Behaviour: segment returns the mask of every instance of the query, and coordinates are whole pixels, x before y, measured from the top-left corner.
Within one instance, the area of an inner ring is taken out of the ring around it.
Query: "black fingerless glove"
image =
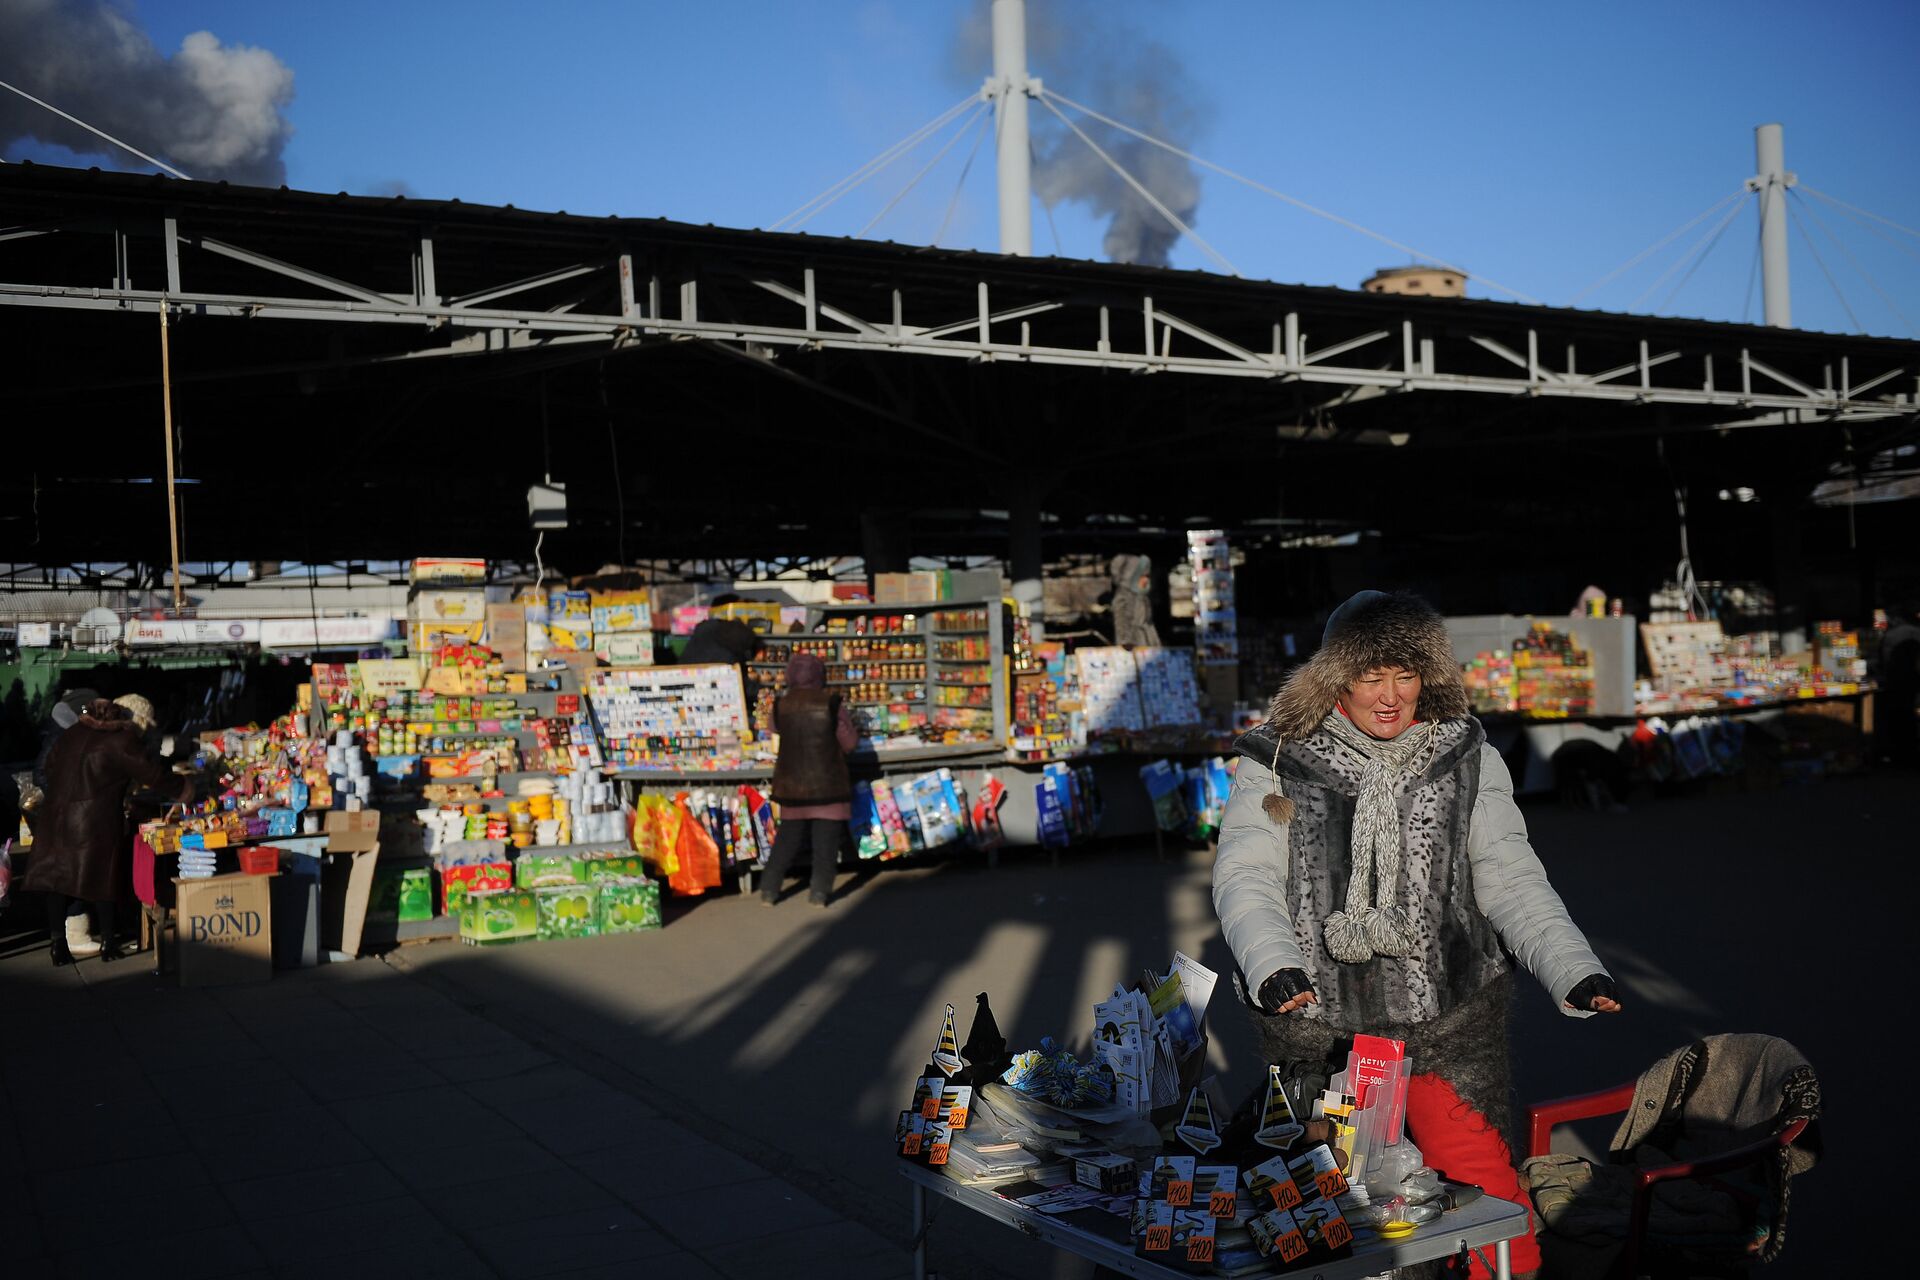
[[[1614,981],[1606,974],[1593,974],[1584,979],[1571,990],[1566,999],[1566,1004],[1578,1011],[1591,1011],[1594,1000],[1600,998],[1618,1001],[1618,993]]]
[[[1277,971],[1264,982],[1258,993],[1258,1002],[1266,1012],[1275,1012],[1300,994],[1313,992],[1311,981],[1304,970],[1291,968]]]

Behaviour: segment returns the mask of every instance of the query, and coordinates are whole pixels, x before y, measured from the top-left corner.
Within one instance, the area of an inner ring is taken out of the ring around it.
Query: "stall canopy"
[[[1688,493],[1697,550],[1910,547],[1920,543],[1916,503],[1816,507],[1813,490],[1913,439],[1920,343],[1456,299],[1374,294],[1166,270],[434,201],[317,194],[22,164],[0,167],[0,333],[8,353],[8,465],[0,471],[0,560],[17,565],[167,561],[159,310],[166,306],[186,560],[370,561],[443,548],[500,559],[532,559],[528,488],[549,478],[566,486],[566,526],[546,532],[544,556],[577,564],[697,557],[1004,553],[1011,525],[1039,520],[1048,554],[1140,543],[1197,522],[1250,539],[1365,530],[1403,551],[1405,568],[1498,561],[1512,575],[1561,573],[1570,551],[1647,574],[1676,557],[1676,490]]]

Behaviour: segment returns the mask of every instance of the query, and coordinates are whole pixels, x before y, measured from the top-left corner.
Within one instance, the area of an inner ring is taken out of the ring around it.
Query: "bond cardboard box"
[[[181,986],[212,986],[266,980],[272,975],[272,950],[271,875],[234,874],[201,879],[175,878],[178,976]]]
[[[324,826],[329,839],[322,861],[322,945],[350,956],[359,955],[368,907],[371,900],[380,845],[379,816],[378,811],[327,812]]]

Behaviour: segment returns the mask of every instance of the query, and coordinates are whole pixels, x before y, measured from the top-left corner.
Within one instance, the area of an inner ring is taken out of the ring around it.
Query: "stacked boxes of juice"
[[[1472,710],[1477,714],[1510,713],[1519,709],[1513,657],[1507,650],[1497,649],[1490,651],[1482,651],[1463,665],[1463,681],[1467,689]]]
[[[1516,702],[1518,709],[1535,718],[1555,719],[1589,714],[1593,710],[1594,680],[1591,654],[1579,648],[1572,633],[1557,631],[1550,622],[1534,621],[1527,635],[1516,640],[1513,651]]]

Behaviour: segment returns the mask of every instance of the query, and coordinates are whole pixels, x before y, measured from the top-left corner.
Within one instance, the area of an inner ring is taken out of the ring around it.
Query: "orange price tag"
[[[1216,1218],[1227,1219],[1236,1217],[1237,1199],[1235,1192],[1216,1192],[1211,1195],[1209,1206],[1209,1215]]]
[[[938,1142],[930,1147],[929,1164],[935,1166],[945,1165],[948,1161],[950,1150],[950,1143]]]
[[[1280,1237],[1277,1242],[1277,1249],[1284,1261],[1293,1262],[1307,1253],[1308,1247],[1304,1235],[1296,1229]]]
[[[1348,1190],[1348,1184],[1341,1170],[1335,1169],[1321,1172],[1316,1175],[1316,1184],[1322,1195],[1330,1199],[1337,1197]]]
[[[940,1105],[940,1098],[936,1095],[923,1100],[920,1114],[923,1119],[932,1120],[937,1119]]]
[[[949,1121],[950,1127],[957,1131],[966,1129],[968,1120],[968,1108],[963,1106],[955,1106],[949,1113]]]
[[[1192,1180],[1172,1180],[1167,1185],[1167,1204],[1174,1207],[1191,1207],[1194,1187]]]
[[[1215,1248],[1215,1238],[1210,1236],[1196,1236],[1189,1239],[1186,1254],[1186,1261],[1193,1263],[1209,1263],[1214,1260]]]
[[[1170,1251],[1172,1230],[1171,1225],[1157,1225],[1149,1227],[1146,1233],[1144,1248],[1150,1252]]]
[[[1344,1219],[1335,1219],[1327,1224],[1324,1230],[1324,1238],[1331,1248],[1338,1248],[1350,1243],[1353,1239],[1352,1231]]]
[[[921,1151],[924,1135],[920,1134],[909,1134],[904,1141],[902,1149],[903,1154],[910,1156],[917,1156]]]
[[[1272,1189],[1272,1195],[1277,1207],[1284,1210],[1291,1209],[1302,1203],[1302,1197],[1297,1187],[1291,1180],[1275,1183]]]

